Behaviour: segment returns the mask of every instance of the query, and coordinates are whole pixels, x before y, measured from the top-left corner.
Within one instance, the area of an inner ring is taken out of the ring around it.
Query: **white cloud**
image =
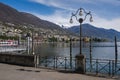
[[[116,30],[119,31],[120,31],[120,16],[119,18],[115,18],[110,20],[108,20],[104,18],[98,17],[97,16],[94,18],[94,22],[91,24],[101,28],[102,26],[102,28],[111,29],[111,28]]]
[[[39,3],[44,5],[51,6],[59,8],[66,9],[70,10],[78,8],[82,5],[80,4],[85,4],[83,5],[87,4],[86,5],[90,4],[99,5],[101,2],[101,4],[104,3],[111,4],[111,6],[114,5],[119,5],[120,3],[120,1],[116,0],[30,0],[30,1]]]
[[[69,22],[71,15],[70,13],[74,11],[77,11],[75,10],[81,6],[79,5],[86,3],[84,4],[89,4],[87,3],[95,5],[100,5],[97,3],[103,3],[101,2],[107,3],[112,5],[110,6],[115,5],[119,5],[120,3],[120,1],[116,0],[98,0],[100,1],[96,0],[30,0],[36,2],[49,6],[51,6],[64,9],[66,10],[62,11],[58,11],[57,9],[55,13],[51,15],[46,15],[48,16],[39,14],[35,13],[32,14],[34,14],[42,19],[50,21],[55,23],[59,25],[63,25],[67,27],[69,27],[75,25],[79,25],[79,23],[75,21],[74,24],[70,24]],[[93,18],[94,18],[94,22],[93,23],[89,23],[97,27],[100,27],[108,29],[112,28],[117,30],[120,31],[120,25],[119,27],[120,20],[120,16],[117,18],[113,18],[110,20],[106,19],[105,17],[103,18],[99,15],[94,15]],[[84,22],[88,22],[88,23],[90,22],[86,21]]]
[[[62,26],[63,25],[67,27],[70,27],[74,25],[79,25],[79,24],[75,19],[74,22],[75,23],[71,24],[69,22],[71,14],[65,11],[56,11],[54,14],[45,16],[46,15],[41,15],[36,13],[32,13],[35,15],[44,20],[51,21],[49,22],[54,22],[54,23],[59,25]],[[84,23],[88,23],[95,26],[100,28],[111,29],[111,28],[116,30],[119,31],[120,31],[120,24],[119,26],[120,22],[120,18],[116,18],[116,19],[109,20],[96,16],[94,18],[93,16],[94,22],[90,23],[88,20],[84,21]],[[65,16],[66,15],[68,16]]]
[[[55,13],[51,15],[43,15],[35,13],[32,13],[35,15],[44,20],[46,20],[52,22],[61,26],[62,25],[69,27],[70,25],[69,21],[70,19],[70,13],[67,11],[55,11]]]
[[[83,4],[86,3],[94,3],[94,1],[86,0],[30,0],[30,1],[39,3],[44,5],[49,6],[55,7],[68,10],[73,10],[80,7],[80,4],[83,3]]]

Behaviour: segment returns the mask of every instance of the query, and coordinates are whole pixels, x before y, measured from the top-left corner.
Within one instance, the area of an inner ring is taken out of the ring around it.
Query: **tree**
[[[49,40],[47,41],[52,42],[57,42],[57,38],[53,37],[47,39]]]

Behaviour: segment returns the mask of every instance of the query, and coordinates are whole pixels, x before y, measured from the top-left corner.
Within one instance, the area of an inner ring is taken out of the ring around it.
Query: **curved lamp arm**
[[[87,16],[91,16],[90,17],[89,21],[92,22],[93,22],[92,15],[90,11],[88,12],[84,11],[86,10],[82,8],[79,8],[74,14],[73,12],[70,19],[70,23],[74,23],[73,22],[72,18],[75,17],[78,22],[81,23],[86,20]],[[79,16],[83,16],[83,12],[85,15],[85,17],[83,18],[79,18],[79,20],[77,16],[79,13]],[[80,22],[80,20],[81,20],[81,21]]]

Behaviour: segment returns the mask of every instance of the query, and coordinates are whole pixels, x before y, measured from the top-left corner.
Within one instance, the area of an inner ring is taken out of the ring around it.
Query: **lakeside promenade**
[[[71,73],[64,73],[53,70],[43,69],[39,68],[27,67],[12,65],[0,63],[0,80],[116,80],[117,79],[112,78],[106,78],[102,77],[90,76],[81,74]],[[118,78],[117,80],[120,80]]]

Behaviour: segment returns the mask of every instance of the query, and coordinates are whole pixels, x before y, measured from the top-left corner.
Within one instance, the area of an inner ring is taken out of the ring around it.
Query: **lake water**
[[[56,56],[69,57],[70,53],[70,43],[41,43],[33,45],[35,46],[35,53],[40,54],[42,56]],[[114,42],[101,42],[97,43],[92,43],[92,58],[99,59],[114,59],[115,57],[115,51]],[[89,43],[83,43],[82,46],[83,46],[82,50],[82,54],[83,54],[88,58],[89,58],[90,52]],[[72,43],[72,56],[75,57],[78,53],[79,55],[79,43]],[[118,59],[120,59],[120,42],[117,43],[118,47]]]

